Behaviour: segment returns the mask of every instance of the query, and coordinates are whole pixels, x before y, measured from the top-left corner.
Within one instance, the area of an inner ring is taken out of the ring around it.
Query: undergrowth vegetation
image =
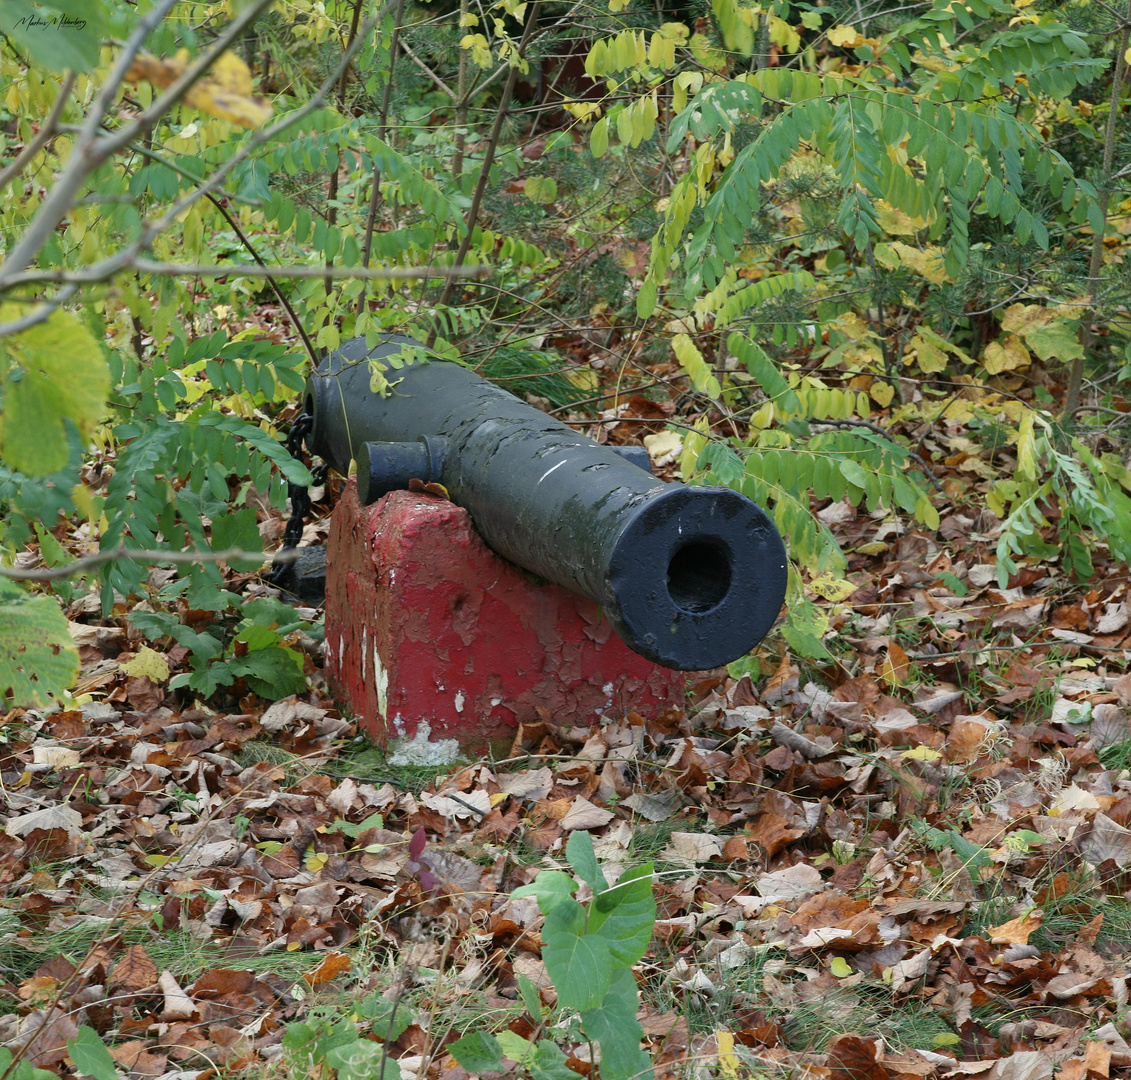
[[[1126,980],[1131,844],[1129,629],[1131,362],[1127,92],[1131,5],[1090,0],[920,0],[909,4],[716,0],[708,4],[327,0],[6,0],[0,8],[0,758],[7,824],[0,840],[0,1078],[237,1075],[438,1080],[522,1070],[539,1079],[782,1075],[852,1080],[957,1076],[992,1058],[996,1077],[1101,1080],[1131,1066]],[[789,595],[779,628],[758,650],[690,687],[688,715],[547,718],[520,728],[507,760],[459,766],[399,762],[366,742],[325,696],[318,609],[288,604],[262,575],[266,548],[321,539],[340,486],[292,438],[310,365],[348,338],[404,332],[611,445],[644,441],[660,477],[736,488],[767,508],[790,549]]]

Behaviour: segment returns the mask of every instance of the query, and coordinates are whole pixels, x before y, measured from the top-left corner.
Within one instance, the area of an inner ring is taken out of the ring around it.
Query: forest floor
[[[636,969],[647,1041],[659,1076],[771,1074],[837,1080],[979,1076],[1001,1080],[1094,1080],[1131,1071],[1127,976],[1131,941],[1131,649],[1127,566],[1098,563],[1093,581],[1079,584],[1053,562],[1026,568],[1003,589],[993,567],[995,519],[976,503],[950,503],[935,534],[837,502],[818,511],[850,557],[851,597],[819,601],[830,619],[832,663],[797,662],[772,634],[748,674],[704,673],[691,689],[689,710],[646,721],[631,712],[592,723],[555,715],[517,729],[508,757],[441,769],[394,765],[339,714],[326,688],[316,642],[303,637],[310,692],[269,705],[252,695],[204,704],[164,684],[188,653],[168,640],[147,643],[118,613],[102,619],[95,597],[73,601],[68,612],[84,663],[73,708],[8,713],[0,753],[6,820],[0,843],[0,1040],[43,1069],[71,1071],[68,1044],[85,1024],[101,1035],[122,1075],[180,1078],[236,1073],[302,1075],[283,1039],[301,1021],[357,1018],[355,1004],[373,992],[399,1001],[404,1029],[384,1051],[406,1077],[464,1078],[445,1046],[471,1030],[532,1035],[543,1024],[518,986],[525,976],[551,1004],[534,899],[508,897],[545,867],[562,867],[567,834],[585,828],[609,874],[652,859],[658,916],[649,952]],[[589,1073],[583,1045],[565,1046],[572,1068]]]

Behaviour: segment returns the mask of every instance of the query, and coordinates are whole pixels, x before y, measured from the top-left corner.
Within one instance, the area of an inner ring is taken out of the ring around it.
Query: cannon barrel
[[[420,342],[390,334],[371,349],[358,337],[324,358],[307,382],[305,408],[314,417],[307,447],[342,474],[356,460],[359,497],[366,503],[414,478],[442,484],[454,502],[465,508],[483,539],[497,553],[526,570],[595,600],[627,646],[654,662],[677,670],[701,670],[725,664],[747,653],[770,630],[784,599],[787,577],[785,549],[777,530],[761,508],[733,489],[667,483],[458,364],[429,357]],[[373,367],[388,381],[381,393],[371,389]]]

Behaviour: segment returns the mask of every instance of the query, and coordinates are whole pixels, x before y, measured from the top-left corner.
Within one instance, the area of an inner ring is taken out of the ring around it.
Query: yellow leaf
[[[893,241],[889,246],[898,255],[902,264],[934,284],[942,284],[951,280],[945,269],[945,255],[941,248],[935,245],[927,245],[920,247],[909,245],[901,241]]]
[[[1003,330],[1017,334],[1024,335],[1046,325],[1056,317],[1056,313],[1041,305],[1034,305],[1014,304],[1004,310],[1002,318],[1002,326]]]
[[[829,42],[836,46],[846,48],[854,48],[864,43],[865,39],[851,26],[842,25],[831,28],[828,33]]]
[[[722,1075],[729,1078],[736,1078],[740,1060],[734,1052],[735,1042],[733,1033],[725,1030],[716,1030],[715,1035],[719,1067]]]
[[[869,394],[874,401],[883,408],[885,408],[890,405],[894,397],[894,388],[891,384],[877,381],[873,383],[869,390]]]
[[[146,864],[155,868],[160,868],[170,861],[175,856],[170,856],[158,854],[150,854],[145,856],[143,860]]]
[[[824,574],[811,580],[807,587],[819,596],[834,603],[838,603],[844,600],[859,587],[851,582],[828,574]]]
[[[901,754],[901,758],[906,760],[935,761],[942,757],[941,752],[926,746],[918,746]]]
[[[162,683],[169,679],[170,675],[169,665],[164,656],[147,646],[143,646],[131,661],[119,665],[121,671],[132,678],[148,677],[155,684]]]
[[[244,61],[234,53],[226,52],[214,63],[210,72],[195,83],[186,93],[183,100],[186,105],[212,116],[249,128],[260,126],[270,118],[273,110],[267,99],[252,94],[251,73]],[[125,75],[126,81],[135,83],[145,81],[160,89],[169,88],[189,67],[188,50],[180,50],[172,59],[163,59],[143,52],[136,57]]]
[[[771,15],[770,19],[769,36],[772,44],[777,45],[789,53],[797,53],[800,48],[800,35],[793,27],[777,16]]]
[[[571,101],[566,100],[561,103],[564,109],[577,119],[583,122],[587,122],[601,115],[601,106],[595,102]]]
[[[852,969],[843,957],[838,956],[834,957],[830,965],[830,970],[833,975],[838,978],[844,978],[852,974]]]
[[[916,333],[909,342],[909,355],[908,362],[914,362],[923,373],[930,374],[945,370],[948,362],[946,354],[923,336]]]
[[[324,853],[316,853],[307,857],[304,861],[304,865],[307,870],[312,873],[317,873],[325,866],[328,861],[329,856]]]
[[[1013,334],[1007,334],[998,342],[991,342],[983,352],[982,362],[988,374],[997,374],[1001,372],[1025,368],[1031,363],[1031,356],[1019,337]]]
[[[296,941],[290,942],[286,945],[286,951],[291,952],[300,950],[302,946],[301,942]]]
[[[878,200],[875,205],[877,213],[877,220],[884,231],[889,235],[906,235],[910,236],[927,226],[928,222],[922,217],[913,217],[901,210],[891,206],[883,200]]]

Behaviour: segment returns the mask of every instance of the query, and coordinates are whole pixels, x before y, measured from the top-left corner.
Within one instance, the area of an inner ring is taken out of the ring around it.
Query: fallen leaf
[[[331,981],[351,968],[351,959],[348,955],[340,953],[329,953],[319,966],[311,972],[304,973],[303,977],[310,986],[316,987]]]
[[[1042,925],[1043,913],[1036,909],[1000,925],[988,928],[991,944],[1027,944],[1029,937]]]
[[[561,827],[565,830],[592,829],[601,827],[611,821],[615,816],[612,812],[599,808],[581,796],[577,796],[561,821]]]
[[[16,838],[23,837],[35,830],[49,831],[55,829],[64,829],[73,839],[82,836],[82,815],[66,804],[61,803],[9,819],[5,826],[5,833]]]
[[[139,678],[147,677],[154,683],[162,683],[168,680],[170,676],[170,667],[164,656],[147,646],[142,646],[131,661],[119,665],[121,671],[130,677]]]

